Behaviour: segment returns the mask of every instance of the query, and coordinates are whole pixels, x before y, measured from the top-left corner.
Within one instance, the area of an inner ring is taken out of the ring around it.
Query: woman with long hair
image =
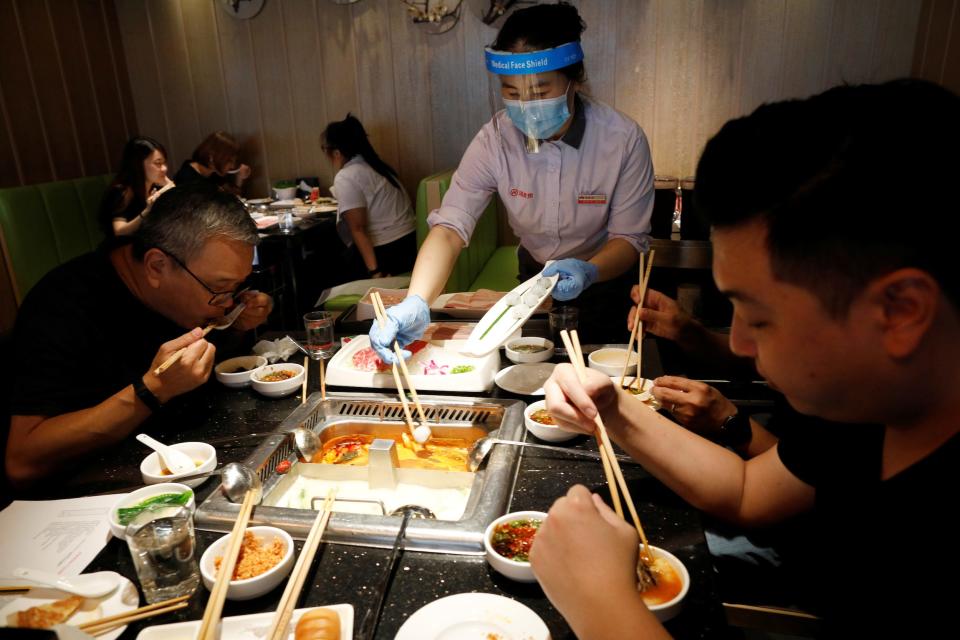
[[[336,171],[332,191],[338,202],[338,232],[349,248],[348,260],[359,277],[383,277],[409,271],[413,266],[416,254],[415,219],[409,198],[400,183],[395,170],[380,158],[370,143],[366,132],[358,119],[349,113],[345,119],[328,124],[322,135],[322,148]]]
[[[139,228],[142,217],[148,214],[152,205],[161,193],[174,186],[174,182],[167,176],[167,154],[162,144],[153,138],[142,136],[131,138],[124,146],[119,171],[105,193],[101,202],[100,213],[101,227],[107,237],[132,234]]]

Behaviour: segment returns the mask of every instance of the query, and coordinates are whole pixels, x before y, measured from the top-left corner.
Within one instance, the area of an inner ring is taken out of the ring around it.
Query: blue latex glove
[[[379,357],[387,364],[396,364],[397,360],[393,348],[394,340],[398,341],[401,346],[405,346],[422,336],[430,321],[430,313],[427,303],[420,296],[414,295],[406,298],[398,304],[391,307],[386,310],[387,319],[382,330],[376,319],[372,324],[369,335],[371,345]],[[402,350],[404,359],[410,358],[412,354],[409,350]]]
[[[598,267],[591,263],[571,258],[556,261],[550,264],[543,270],[542,275],[547,277],[559,274],[560,278],[552,293],[553,298],[559,301],[568,301],[576,298],[597,280],[599,273]]]

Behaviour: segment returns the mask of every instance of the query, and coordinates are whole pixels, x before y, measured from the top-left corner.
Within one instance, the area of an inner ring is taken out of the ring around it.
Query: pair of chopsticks
[[[641,556],[641,560],[646,566],[653,557],[646,537],[638,516],[616,456],[601,417],[597,414],[594,419],[604,469],[613,500],[615,510],[619,516],[623,517],[623,512],[617,487],[622,491],[623,497],[626,502],[631,518],[643,544],[644,552]],[[582,384],[586,380],[586,371],[579,339],[575,329],[570,333],[563,329],[561,336],[571,361]]]
[[[308,367],[310,358],[305,356],[303,365],[304,369],[304,378],[302,386],[302,404],[305,404],[307,399],[307,390],[309,374],[309,369]],[[325,367],[324,360],[322,357],[319,361],[319,378],[321,393],[321,400],[326,401],[325,376]]]
[[[179,610],[188,606],[187,600],[192,596],[186,595],[111,616],[91,621],[78,625],[79,629],[93,636],[99,636],[135,621]]]
[[[254,490],[248,489],[245,496],[226,546],[226,550],[206,607],[199,631],[196,637],[199,640],[217,640],[219,622],[222,612],[228,588],[234,572],[246,529],[253,509],[256,494]]]
[[[636,384],[639,391],[643,390],[644,380],[641,376],[642,364],[642,353],[643,331],[640,319],[640,311],[643,307],[645,296],[648,286],[650,274],[654,260],[655,250],[651,249],[645,266],[645,255],[641,253],[639,257],[639,300],[630,338],[628,343],[627,352],[620,381],[620,387],[625,389],[624,382],[629,362],[629,358],[635,338],[637,342],[637,370],[636,375],[631,385]]]
[[[207,324],[202,331],[202,337],[206,337],[213,329],[220,328],[225,329],[232,325],[236,318],[242,313],[246,306],[246,302],[241,302],[227,315],[221,318],[219,322],[213,321]],[[181,358],[187,347],[185,347],[176,351],[166,360],[154,370],[154,375],[161,375]],[[249,287],[234,295],[238,296],[249,290]]]
[[[270,630],[266,636],[267,640],[285,640],[289,634],[287,629],[296,603],[330,517],[333,504],[336,494],[336,488],[330,488],[321,510],[318,513],[302,549],[277,608]]]
[[[426,425],[427,420],[415,388],[413,384],[405,361],[402,355],[402,351],[397,341],[394,341],[393,347],[397,360],[405,378],[412,398],[415,404],[422,424]],[[404,392],[404,388],[398,370],[398,365],[394,364],[391,368],[399,396],[404,412],[410,436],[414,438],[414,427],[412,415]],[[378,291],[374,291],[371,295],[377,320],[382,330],[386,324],[386,310]]]

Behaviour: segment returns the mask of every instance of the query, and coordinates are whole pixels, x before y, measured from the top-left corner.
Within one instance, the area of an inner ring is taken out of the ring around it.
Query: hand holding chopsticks
[[[407,382],[407,386],[414,401],[421,423],[420,427],[414,427],[410,409],[404,394],[402,382],[398,370],[398,364],[392,365],[392,371],[399,396],[406,418],[410,434],[416,442],[421,443],[426,442],[431,436],[430,430],[427,424],[427,419],[412,381],[398,342],[394,341],[393,348],[401,370]],[[375,291],[371,296],[378,322],[381,328],[385,326],[387,318],[386,310],[379,293]]]

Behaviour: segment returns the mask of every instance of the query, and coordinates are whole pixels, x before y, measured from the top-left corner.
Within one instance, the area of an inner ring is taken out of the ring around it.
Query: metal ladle
[[[262,483],[258,474],[247,467],[238,463],[227,463],[219,472],[221,476],[221,490],[230,501],[236,503],[242,503],[247,491],[254,490],[254,504],[259,504],[262,497]]]
[[[367,611],[360,625],[358,634],[359,640],[373,640],[381,614],[390,580],[400,555],[401,545],[410,518],[427,519],[436,519],[435,514],[429,509],[416,505],[405,505],[392,510],[390,516],[402,515],[401,523],[392,548],[391,554],[380,582],[375,593],[376,600],[373,607]]]
[[[321,443],[318,435],[311,430],[303,427],[298,427],[289,433],[292,434],[298,458],[302,462],[311,462],[316,454],[321,448]]]
[[[467,467],[469,472],[475,472],[490,453],[495,445],[501,444],[542,449],[599,460],[601,455],[596,452],[540,444],[506,440],[490,437],[484,437],[475,441],[468,451],[467,458]],[[622,462],[629,463],[637,463],[627,456],[617,454],[617,459]]]

